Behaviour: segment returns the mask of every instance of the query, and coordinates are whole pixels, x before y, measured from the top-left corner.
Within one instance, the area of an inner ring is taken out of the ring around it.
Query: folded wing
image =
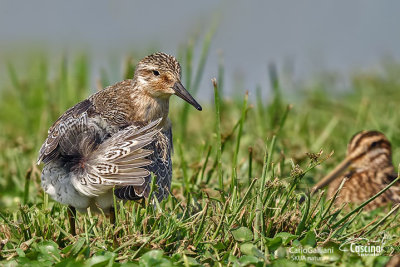
[[[141,128],[132,125],[116,133],[97,146],[98,147],[75,165],[72,182],[75,188],[84,195],[91,196],[97,196],[104,193],[114,186],[142,186],[145,182],[145,178],[149,176],[150,172],[143,167],[149,166],[152,162],[148,157],[154,152],[153,150],[143,149],[154,141],[156,136],[162,130],[157,127],[162,119],[158,119]]]

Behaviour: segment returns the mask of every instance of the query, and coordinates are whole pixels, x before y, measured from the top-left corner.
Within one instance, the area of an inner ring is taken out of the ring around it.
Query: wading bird
[[[332,171],[314,186],[312,190],[313,193],[325,186],[329,185],[327,194],[329,198],[335,194],[344,178],[348,178],[340,192],[336,200],[335,204],[350,203],[360,204],[373,196],[383,189],[391,182],[397,178],[397,174],[392,163],[392,157],[391,144],[383,133],[376,131],[363,131],[353,136],[348,145],[346,158]],[[400,188],[398,183],[397,183],[384,192],[384,193],[367,205],[364,209],[369,210],[382,206],[390,202],[400,202]]]
[[[181,68],[175,57],[162,53],[155,53],[144,58],[137,64],[133,79],[126,80],[107,87],[67,110],[48,130],[48,136],[40,150],[37,164],[44,163],[41,180],[41,184],[45,192],[55,200],[70,207],[69,212],[72,233],[76,232],[73,218],[76,209],[81,212],[85,212],[89,206],[92,211],[102,210],[113,215],[113,187],[116,198],[124,200],[137,200],[149,196],[152,172],[156,178],[157,189],[155,195],[159,201],[168,196],[171,184],[172,172],[171,160],[172,142],[172,129],[168,116],[170,95],[176,94],[199,110],[203,109],[181,84]]]

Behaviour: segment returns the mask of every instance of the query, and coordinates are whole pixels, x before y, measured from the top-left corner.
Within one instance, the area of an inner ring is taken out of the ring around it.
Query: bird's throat
[[[150,122],[160,118],[164,118],[160,124],[160,127],[164,128],[168,125],[167,121],[169,109],[169,98],[154,98],[148,95],[144,94],[139,96],[137,95],[131,97],[133,101],[132,106],[133,108],[130,113],[130,119],[133,123],[135,121]]]

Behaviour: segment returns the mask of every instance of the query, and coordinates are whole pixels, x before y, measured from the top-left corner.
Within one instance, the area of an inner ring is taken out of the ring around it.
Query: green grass
[[[337,85],[335,80],[323,79],[306,87],[298,87],[295,92],[286,92],[273,65],[269,67],[273,94],[266,99],[260,98],[262,87],[258,89],[256,100],[244,93],[239,99],[227,100],[220,87],[220,81],[216,80],[203,88],[198,87],[203,76],[209,43],[206,37],[198,67],[192,64],[194,45],[189,45],[180,52],[184,81],[192,91],[214,90],[215,104],[205,103],[201,113],[178,100],[172,101],[170,115],[173,122],[175,151],[173,159],[174,176],[171,197],[156,206],[133,202],[119,203],[115,226],[102,214],[79,214],[77,221],[77,236],[70,236],[66,207],[52,201],[40,188],[40,167],[35,165],[38,149],[45,138],[48,127],[62,112],[91,93],[89,86],[89,58],[83,55],[70,62],[64,57],[58,66],[50,65],[45,57],[38,57],[26,63],[26,72],[17,71],[11,61],[8,65],[9,80],[0,90],[0,265],[56,266],[117,266],[121,265],[206,266],[263,266],[269,264],[277,266],[336,264],[364,266],[383,266],[390,256],[399,253],[398,205],[365,213],[360,205],[346,208],[337,208],[321,194],[309,197],[309,188],[343,158],[348,140],[354,133],[363,129],[376,129],[384,132],[392,142],[394,150],[393,162],[399,165],[400,117],[397,108],[400,92],[399,64],[383,63],[382,72],[353,74],[349,89],[345,93],[335,94],[332,89]],[[373,241],[387,240],[381,256],[362,257],[338,249],[342,243],[355,238],[363,238]],[[305,254],[289,251],[300,247],[329,248],[334,252],[323,254]],[[132,74],[135,62],[128,57],[122,79]],[[224,70],[221,64],[217,77],[222,82]],[[301,257],[312,255],[316,258],[298,261]],[[101,83],[107,85],[106,72]],[[285,101],[289,97],[297,100],[292,103]]]

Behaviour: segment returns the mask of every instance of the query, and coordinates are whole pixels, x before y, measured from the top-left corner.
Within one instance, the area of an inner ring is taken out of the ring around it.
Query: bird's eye
[[[371,145],[372,148],[377,146],[378,144],[378,142],[373,142]]]
[[[159,71],[155,70],[153,70],[153,74],[156,76],[159,76],[160,75]]]

